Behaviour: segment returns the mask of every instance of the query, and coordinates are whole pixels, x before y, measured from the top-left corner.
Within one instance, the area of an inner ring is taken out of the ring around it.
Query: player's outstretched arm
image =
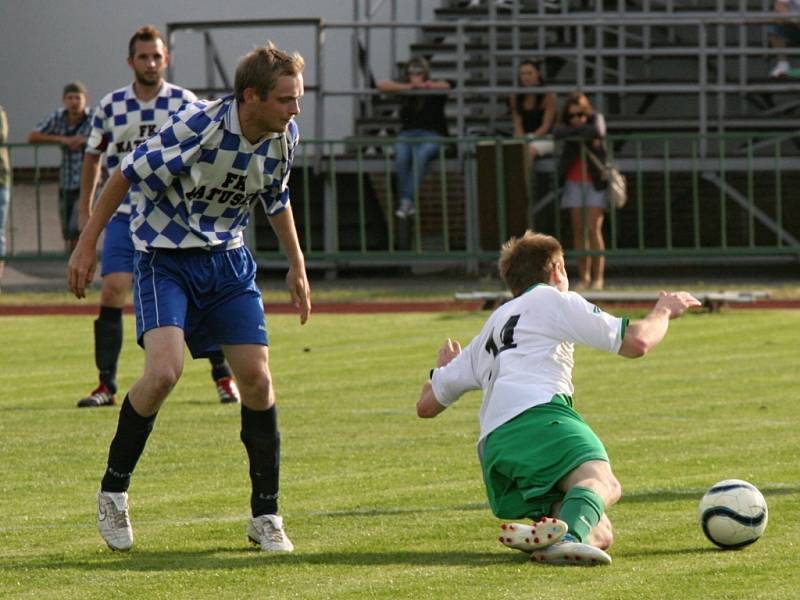
[[[93,279],[96,266],[96,248],[99,237],[109,220],[121,203],[128,191],[131,183],[116,169],[98,200],[96,209],[81,232],[78,242],[69,260],[67,274],[68,287],[77,298],[85,298],[85,289]]]
[[[305,267],[305,260],[298,240],[292,211],[290,205],[278,215],[269,217],[270,223],[278,238],[289,262],[289,270],[286,277],[287,286],[289,290],[293,304],[300,312],[300,318],[301,324],[305,324],[311,312],[311,293]]]
[[[629,358],[637,358],[643,356],[663,339],[667,332],[669,324],[669,320],[680,316],[689,308],[701,306],[700,302],[693,296],[686,292],[678,292],[670,293],[662,291],[656,304],[650,313],[643,319],[628,326],[619,354]]]
[[[416,406],[418,416],[422,418],[431,418],[436,416],[445,410],[447,407],[438,402],[433,391],[432,384],[429,379],[423,386],[420,396]],[[437,355],[437,368],[446,365],[461,353],[461,344],[456,340],[452,340],[448,338],[439,349]]]

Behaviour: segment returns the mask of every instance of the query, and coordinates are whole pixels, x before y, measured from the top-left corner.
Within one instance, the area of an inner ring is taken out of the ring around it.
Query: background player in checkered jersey
[[[197,99],[192,92],[164,81],[163,76],[169,62],[168,50],[160,32],[148,24],[137,30],[130,39],[128,63],[135,75],[132,84],[109,93],[100,102],[95,112],[81,175],[81,191],[79,205],[81,229],[88,221],[100,171],[101,153],[108,171],[115,170],[122,159],[158,129],[183,105]],[[95,358],[99,374],[99,386],[77,403],[79,407],[109,406],[116,403],[116,372],[123,339],[122,309],[128,297],[132,282],[134,247],[130,238],[129,223],[132,207],[136,202],[136,192],[132,191],[124,200],[106,228],[102,259],[102,284],[99,316],[94,324]],[[222,403],[239,403],[239,393],[223,353],[217,350],[209,355],[218,396]]]
[[[130,225],[135,247],[134,295],[138,338],[146,353],[144,374],[130,389],[120,411],[118,429],[110,447],[108,465],[98,493],[98,520],[101,533],[111,549],[128,550],[134,542],[128,513],[127,488],[159,409],[182,372],[184,341],[196,359],[221,345],[241,386],[241,435],[250,463],[252,517],[246,534],[265,551],[292,551],[278,512],[280,444],[261,293],[255,282],[256,265],[242,239],[252,204],[260,200],[288,259],[287,284],[303,324],[311,313],[310,292],[289,198],[288,179],[299,135],[295,121],[303,91],[303,59],[298,54],[288,55],[269,44],[243,57],[236,69],[235,94],[215,101],[198,101],[184,108],[124,160],[106,186],[69,262],[68,286],[80,299],[93,276],[96,244],[103,227],[132,186],[142,192]]]
[[[529,231],[520,238],[513,238],[502,248],[498,271],[515,298],[494,311],[480,332],[463,351],[457,341],[446,340],[438,354],[437,367],[423,387],[416,409],[420,418],[436,417],[468,390],[483,389],[484,397],[480,412],[479,455],[490,508],[501,519],[534,518],[534,525],[504,524],[501,543],[531,553],[531,560],[559,564],[610,564],[611,558],[605,551],[614,540],[611,524],[604,511],[621,496],[621,487],[611,469],[604,445],[572,407],[572,375],[574,342],[630,358],[641,357],[665,337],[671,319],[700,304],[690,293],[662,293],[651,312],[642,320],[629,324],[627,318],[615,318],[569,290],[562,247],[555,238]]]

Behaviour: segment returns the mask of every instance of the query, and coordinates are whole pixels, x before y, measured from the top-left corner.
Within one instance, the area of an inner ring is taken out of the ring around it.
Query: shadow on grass
[[[663,557],[686,557],[697,554],[713,554],[726,553],[735,554],[737,551],[727,551],[714,547],[711,546],[707,547],[679,548],[673,548],[655,549],[649,548],[636,551],[628,551],[615,555],[615,558],[622,559],[626,559],[645,558],[662,556]]]
[[[7,570],[23,569],[27,571],[35,569],[50,570],[71,569],[93,571],[177,571],[246,569],[270,567],[345,566],[361,567],[401,565],[414,566],[447,566],[476,567],[527,562],[527,557],[521,553],[493,552],[433,552],[399,551],[381,553],[372,551],[332,552],[326,551],[307,553],[301,551],[289,554],[267,554],[255,549],[248,551],[241,548],[219,547],[196,551],[176,550],[149,551],[145,548],[137,548],[126,554],[110,553],[83,558],[68,558],[61,554],[37,557],[35,562],[27,560],[16,563],[0,561],[0,568]]]
[[[628,493],[624,493],[619,503],[639,503],[666,502],[680,500],[694,499],[699,500],[708,489],[692,489],[656,490]],[[779,487],[761,487],[759,488],[763,495],[768,498],[771,496],[796,494],[800,493],[800,487],[795,486]]]
[[[362,517],[385,516],[420,513],[443,512],[463,512],[465,511],[488,510],[490,506],[486,503],[474,503],[457,506],[402,507],[390,508],[376,508],[367,507],[349,510],[327,511],[316,511],[309,513],[313,516],[334,517],[334,518],[345,517]]]

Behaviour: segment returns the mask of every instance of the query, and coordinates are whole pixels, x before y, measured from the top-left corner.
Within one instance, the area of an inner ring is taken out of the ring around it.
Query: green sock
[[[568,491],[564,497],[559,514],[559,518],[568,524],[569,532],[582,542],[586,540],[589,534],[599,521],[605,510],[605,504],[601,496],[591,489],[585,487],[575,486]]]

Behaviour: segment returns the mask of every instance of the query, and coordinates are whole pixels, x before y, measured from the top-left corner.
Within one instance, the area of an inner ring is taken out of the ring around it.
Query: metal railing
[[[193,31],[204,35],[207,87],[195,89],[201,94],[226,92],[231,84],[210,33],[258,27],[270,32],[310,30],[312,71],[306,88],[314,97],[313,136],[319,140],[330,136],[329,104],[337,99],[352,98],[355,118],[370,115],[370,99],[379,93],[372,86],[373,79],[395,75],[399,57],[396,32],[403,30],[415,32],[419,40],[427,28],[433,27],[452,49],[431,51],[435,58],[444,56],[450,68],[434,70],[435,78],[447,77],[455,84],[450,94],[457,134],[468,134],[466,123],[469,100],[485,99],[489,132],[496,132],[500,99],[524,90],[513,83],[512,71],[521,59],[532,55],[545,60],[544,77],[549,59],[564,61],[570,79],[548,84],[547,90],[563,94],[579,89],[593,96],[597,110],[611,114],[622,114],[608,110],[609,101],[624,102],[633,97],[682,98],[681,105],[691,112],[677,128],[702,133],[754,127],[751,121],[766,111],[747,103],[753,95],[778,94],[778,106],[768,110],[788,113],[779,123],[772,114],[770,128],[796,127],[799,120],[791,115],[797,101],[784,96],[800,90],[800,80],[766,81],[767,63],[762,67],[764,78],[752,73],[752,61],[782,54],[800,56],[800,48],[773,49],[766,42],[764,30],[777,17],[771,9],[747,10],[749,3],[740,0],[738,10],[720,0],[715,11],[685,11],[681,2],[643,2],[643,11],[634,11],[619,2],[617,10],[602,10],[598,1],[593,10],[551,14],[541,2],[537,13],[521,12],[519,3],[513,3],[510,13],[499,14],[493,2],[488,2],[488,19],[471,20],[466,18],[421,22],[418,8],[415,20],[396,19],[397,0],[377,5],[381,11],[372,11],[368,2],[362,11],[355,2],[352,22],[327,22],[317,19],[179,22],[166,25],[171,42],[180,31]],[[686,70],[679,81],[662,81],[645,71],[657,60],[691,61],[695,68]],[[350,77],[341,56],[329,56],[330,37],[339,31],[351,36]],[[466,50],[476,36],[486,39],[479,66],[474,63],[475,50]],[[547,42],[554,35],[569,40],[569,48]],[[476,84],[471,76],[479,70],[488,78]],[[376,44],[369,40],[384,35],[390,43]],[[647,12],[656,5],[664,5],[664,11]],[[734,101],[736,106],[737,121],[730,118]],[[226,85],[216,86],[216,74]],[[373,18],[388,13],[387,21]],[[661,122],[675,121],[662,114]],[[536,48],[522,43],[529,38]]]
[[[714,131],[722,132],[734,125],[728,117],[729,97],[771,93],[782,94],[800,91],[800,81],[767,82],[748,73],[747,58],[775,56],[780,52],[765,46],[751,44],[747,36],[749,28],[765,26],[776,19],[774,12],[635,14],[596,11],[589,14],[520,16],[508,20],[496,18],[477,22],[463,19],[436,23],[437,29],[448,30],[456,50],[451,52],[453,65],[446,75],[437,70],[435,77],[449,77],[455,84],[450,96],[455,107],[456,131],[463,133],[467,131],[465,119],[467,100],[474,97],[489,97],[489,131],[496,129],[496,98],[527,91],[514,85],[499,85],[498,73],[512,69],[499,63],[502,59],[514,64],[532,52],[519,46],[520,31],[538,29],[537,41],[546,39],[548,31],[565,31],[575,44],[567,54],[562,46],[549,48],[541,42],[534,55],[542,59],[564,59],[574,72],[574,83],[548,84],[544,90],[565,94],[579,89],[593,96],[596,109],[606,113],[609,98],[650,95],[662,98],[689,96],[694,98],[694,130],[702,134]],[[684,80],[672,82],[647,81],[629,67],[632,58],[647,61],[663,58],[692,60],[696,65],[694,72],[687,71]],[[647,31],[680,28],[693,31],[697,41],[678,46],[654,45],[652,35],[630,37],[630,30]],[[372,22],[327,23],[325,29],[374,29],[420,28],[417,22]],[[484,65],[470,67],[470,54],[466,49],[469,38],[482,33],[489,35]],[[363,86],[354,88],[326,88],[322,93],[323,97],[378,95],[376,90]],[[497,43],[497,32],[511,29],[512,45],[511,49],[501,49]],[[470,72],[485,71],[489,78],[486,84],[467,85]],[[614,31],[617,43],[606,45],[604,31]],[[800,54],[800,49],[790,48],[779,51],[794,57]],[[736,67],[735,74],[729,74],[731,64]]]
[[[476,137],[403,139],[403,143],[439,142],[440,150],[429,171],[427,182],[416,198],[416,214],[408,220],[395,217],[396,200],[392,149],[395,140],[383,137],[340,140],[304,140],[305,150],[297,154],[292,182],[293,200],[304,250],[309,261],[323,267],[439,262],[474,268],[478,263],[495,260],[501,242],[530,226],[568,241],[571,236],[567,219],[562,216],[556,158],[538,159],[532,173],[525,172],[510,181],[503,146],[524,146],[526,139]],[[800,211],[787,193],[800,182],[794,175],[800,165],[800,158],[784,157],[784,147],[800,140],[800,132],[782,135],[757,133],[697,134],[645,134],[607,137],[612,161],[614,144],[624,143],[633,149],[632,157],[615,160],[629,179],[629,202],[623,210],[608,209],[605,255],[611,258],[696,259],[749,257],[798,260],[800,256]],[[264,265],[283,260],[263,218],[250,244]],[[510,209],[512,194],[520,195],[519,185],[528,185],[530,177],[538,180],[535,194],[524,197],[524,217]],[[480,177],[503,172],[504,177],[494,177],[494,188],[479,198]],[[493,231],[488,232],[495,245],[486,246],[486,205],[493,205]],[[482,144],[495,145],[492,158],[479,157],[475,150]],[[321,171],[311,157],[323,153],[327,163]],[[702,156],[702,146],[716,148],[716,157]],[[571,249],[569,255],[591,255],[589,250]]]
[[[0,256],[0,260],[5,259],[50,259],[64,257],[66,251],[60,227],[57,178],[49,186],[42,174],[46,169],[55,173],[60,163],[42,157],[49,150],[60,148],[57,144],[41,144],[12,143],[5,145],[9,150],[11,166],[15,165],[15,156],[24,153],[32,160],[32,166],[23,170],[21,174],[13,178],[8,209],[6,227],[6,256]]]
[[[298,232],[309,263],[327,268],[388,264],[445,263],[473,270],[482,262],[495,260],[500,242],[530,226],[569,241],[568,221],[562,214],[555,156],[537,160],[532,170],[508,162],[504,149],[516,145],[525,156],[526,139],[492,137],[402,138],[403,143],[439,142],[438,156],[432,161],[425,182],[416,195],[416,214],[407,220],[396,218],[394,139],[382,137],[341,140],[303,140],[296,155],[290,184]],[[800,141],[800,132],[781,135],[757,133],[697,134],[641,134],[606,138],[612,160],[615,144],[626,143],[633,156],[616,160],[629,181],[629,201],[623,210],[609,209],[606,228],[607,258],[664,259],[756,256],[775,260],[800,259],[800,209],[789,194],[800,184],[800,158],[784,156],[785,146]],[[30,147],[36,164],[13,184],[9,219],[7,259],[21,260],[66,257],[57,216],[57,182],[44,180],[41,173],[56,166],[39,161],[41,146],[10,144],[11,155]],[[283,264],[284,259],[262,212],[256,208],[248,233],[248,244],[263,266]],[[700,151],[702,144],[715,147],[717,157],[704,157]],[[494,177],[492,187],[480,186],[485,177]],[[569,255],[586,255],[592,252],[572,249]],[[535,180],[535,193],[527,190],[531,180]],[[478,149],[489,146],[490,154],[480,154]]]

